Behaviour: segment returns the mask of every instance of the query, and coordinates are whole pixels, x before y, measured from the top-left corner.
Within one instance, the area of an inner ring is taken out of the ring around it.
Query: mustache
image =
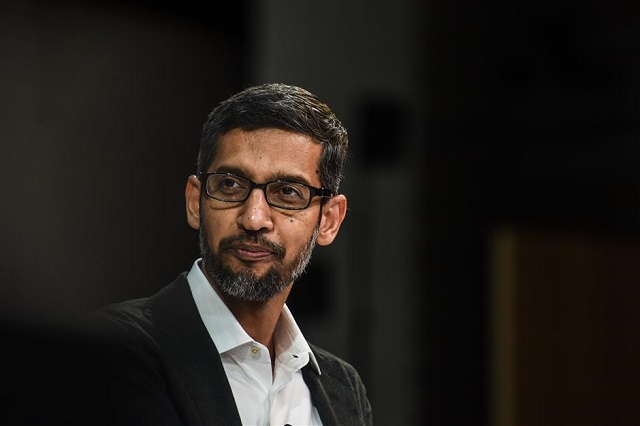
[[[271,241],[265,237],[260,235],[248,236],[250,235],[237,235],[224,238],[220,241],[219,246],[220,251],[233,248],[234,244],[243,243],[254,245],[256,244],[271,251],[278,259],[284,259],[285,253],[286,251],[284,247]]]

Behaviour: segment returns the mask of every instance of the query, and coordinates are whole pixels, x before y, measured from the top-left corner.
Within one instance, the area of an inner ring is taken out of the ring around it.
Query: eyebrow
[[[267,180],[264,182],[270,182],[280,180],[292,182],[297,183],[301,183],[313,186],[305,176],[299,175],[290,174],[284,173],[275,173],[268,176]],[[222,166],[213,171],[219,173],[229,173],[243,177],[253,180],[246,171],[240,168],[232,166]]]

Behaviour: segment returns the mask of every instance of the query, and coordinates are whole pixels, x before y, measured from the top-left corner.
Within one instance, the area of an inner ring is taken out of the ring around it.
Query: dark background
[[[398,2],[414,26],[400,29],[385,13],[358,20],[360,2],[334,6],[335,13],[350,11],[349,31],[337,32],[331,16],[317,17],[298,4],[296,20],[311,40],[374,40],[337,53],[298,46],[304,55],[289,54],[290,63],[303,63],[312,57],[329,64],[334,74],[315,78],[308,86],[337,109],[353,136],[352,183],[347,185],[351,209],[335,258],[322,252],[306,278],[312,283],[291,302],[309,339],[323,342],[358,367],[369,389],[378,424],[483,425],[489,423],[489,240],[495,227],[507,224],[533,229],[580,230],[635,238],[638,233],[639,132],[640,26],[635,2]],[[197,235],[185,224],[183,191],[187,176],[194,172],[200,129],[210,109],[227,96],[260,80],[255,69],[263,26],[270,19],[257,4],[247,0],[214,6],[188,1],[159,6],[151,2],[7,2],[0,6],[0,46],[2,53],[2,200],[1,313],[17,360],[34,355],[32,339],[50,349],[52,337],[75,315],[121,299],[150,295],[191,265],[197,254]],[[359,102],[345,102],[339,79],[357,66],[362,51],[372,52],[393,81],[413,75],[413,101],[376,91],[361,94]],[[320,286],[324,278],[335,279],[334,262],[350,272],[347,289]],[[406,33],[414,38],[403,53],[413,59],[403,63],[391,60]],[[322,334],[323,323],[332,316],[340,320],[332,326],[345,334],[333,340]],[[380,190],[396,178],[408,185],[394,194]],[[386,351],[397,358],[375,359]]]
[[[427,102],[426,239],[425,322],[427,354],[425,385],[427,391],[426,418],[434,424],[484,424],[489,413],[489,295],[490,257],[488,241],[495,229],[505,225],[537,231],[592,233],[613,238],[638,239],[640,163],[638,85],[640,74],[640,17],[637,2],[494,2],[482,3],[429,1],[425,17]],[[580,293],[580,282],[566,283]]]

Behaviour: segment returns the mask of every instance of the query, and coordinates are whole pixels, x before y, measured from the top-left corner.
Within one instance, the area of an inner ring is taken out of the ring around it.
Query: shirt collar
[[[187,275],[188,282],[198,310],[206,328],[217,349],[221,354],[245,344],[252,343],[253,339],[245,331],[213,288],[199,266],[201,259],[197,259],[193,264],[191,269]],[[317,360],[288,308],[285,304],[275,330],[278,353],[287,352],[293,354],[307,354],[312,365],[318,374],[321,374]]]
[[[320,368],[316,358],[308,343],[304,337],[287,305],[285,304],[275,329],[277,350],[278,353],[287,353],[296,356],[304,356],[308,355],[309,360],[318,374],[321,374]]]

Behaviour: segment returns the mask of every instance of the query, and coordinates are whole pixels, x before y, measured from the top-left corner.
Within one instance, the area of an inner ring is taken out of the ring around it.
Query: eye
[[[219,182],[219,186],[222,188],[233,188],[239,186],[240,186],[240,184],[237,180],[230,177],[225,177]]]
[[[301,191],[299,187],[295,185],[291,185],[289,186],[283,186],[280,190],[281,193],[286,196],[302,196]]]
[[[303,185],[295,183],[287,182],[275,182],[270,185],[269,190],[270,195],[279,199],[306,199],[307,188]]]
[[[243,178],[231,175],[220,174],[210,176],[209,186],[211,195],[221,198],[234,198],[241,197],[247,190],[249,186],[248,182]]]

